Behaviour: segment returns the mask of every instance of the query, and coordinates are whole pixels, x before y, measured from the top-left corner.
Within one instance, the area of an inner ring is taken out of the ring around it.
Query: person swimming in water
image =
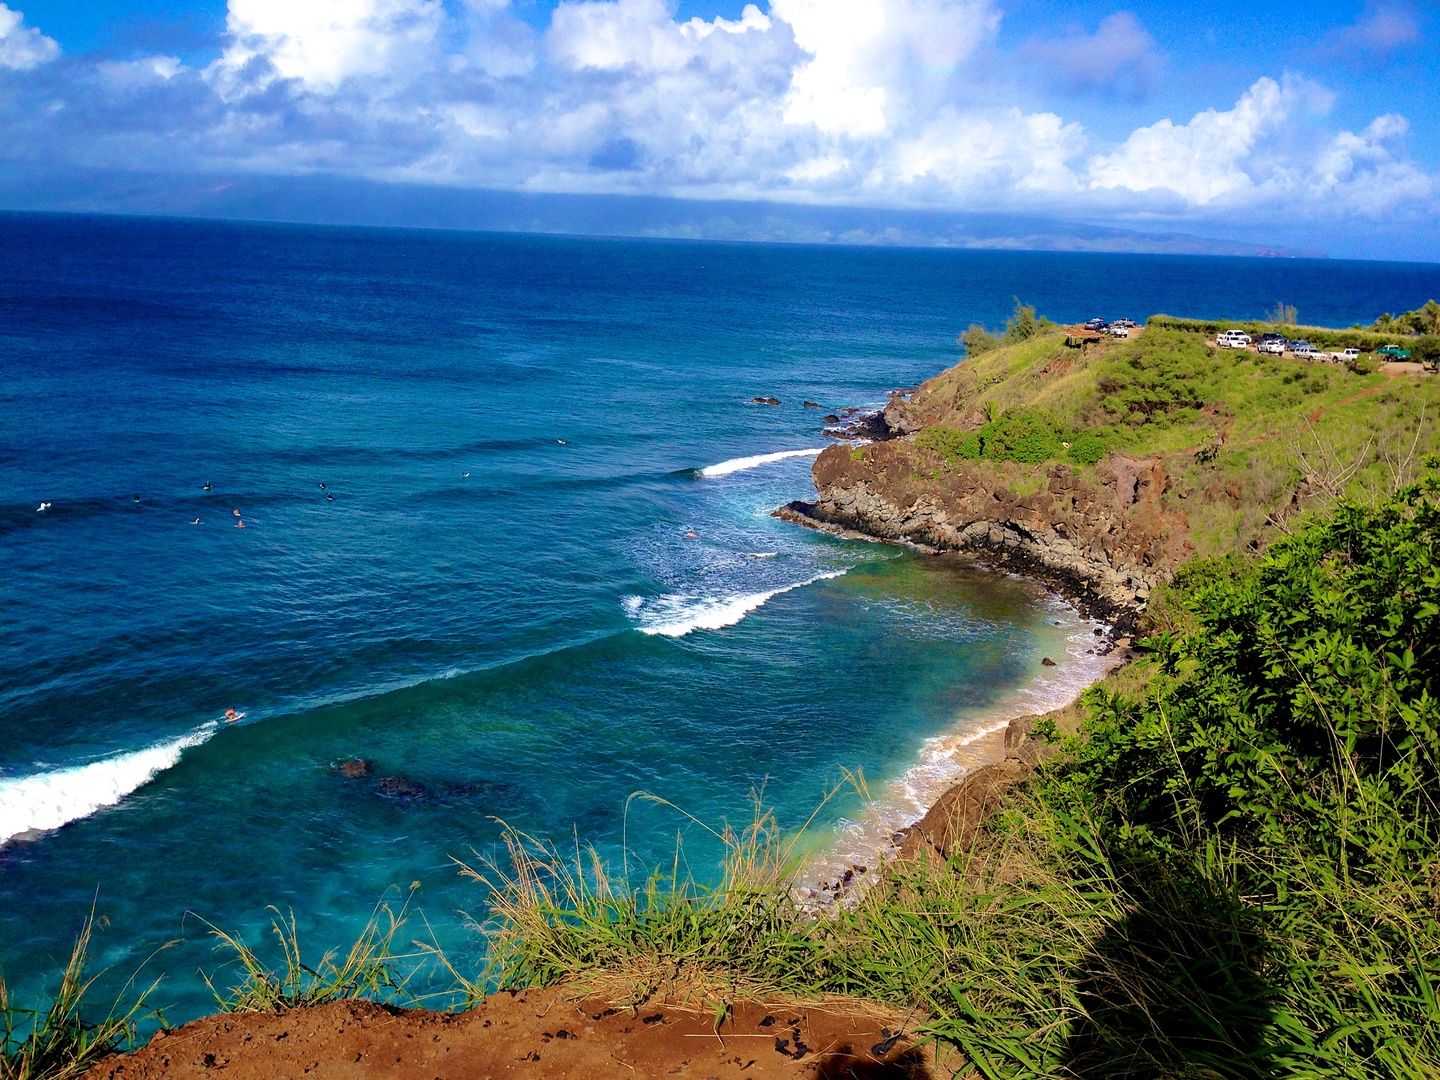
[[[236,520],[236,527],[239,529],[243,529],[245,526],[243,520]]]
[[[232,510],[232,515],[238,518],[241,516],[241,512],[238,507]]]
[[[192,524],[195,525],[201,524],[201,519],[197,517],[197,518],[192,521]]]

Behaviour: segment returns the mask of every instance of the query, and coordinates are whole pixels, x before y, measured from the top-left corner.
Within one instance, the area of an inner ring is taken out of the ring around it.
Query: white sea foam
[[[792,458],[818,456],[825,448],[816,448],[784,451],[727,460],[698,470],[698,475],[707,478],[714,478],[752,469],[779,461]]]
[[[149,782],[159,773],[177,764],[184,750],[205,742],[215,731],[215,725],[208,725],[190,735],[133,752],[110,757],[87,764],[20,777],[0,779],[0,844],[26,832],[56,829],[67,823],[87,816],[102,808],[117,804],[127,795]]]
[[[774,597],[821,581],[842,576],[847,571],[840,570],[820,574],[801,582],[762,592],[724,597],[673,594],[650,598],[628,596],[622,599],[622,605],[630,616],[639,620],[638,629],[645,634],[672,637],[681,637],[695,630],[712,630],[734,625]]]

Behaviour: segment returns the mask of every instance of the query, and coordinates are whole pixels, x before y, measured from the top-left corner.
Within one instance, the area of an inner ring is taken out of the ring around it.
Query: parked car
[[[1270,340],[1262,340],[1257,346],[1257,350],[1263,354],[1278,356],[1282,356],[1286,349],[1288,342],[1282,337],[1277,336]]]
[[[1243,349],[1249,346],[1251,339],[1247,334],[1237,330],[1231,330],[1220,333],[1215,340],[1218,347],[1231,349],[1238,348]]]
[[[1111,323],[1106,331],[1110,335],[1117,338],[1128,338],[1130,330],[1126,327],[1117,323]]]
[[[1122,327],[1126,329],[1131,329],[1135,328],[1137,324],[1132,320],[1128,318],[1122,318],[1111,321],[1111,327]]]
[[[1347,363],[1358,359],[1362,354],[1362,350],[1354,347],[1348,347],[1340,351],[1332,351],[1327,354],[1329,358],[1338,362]]]
[[[1095,331],[1103,331],[1107,329],[1107,324],[1103,319],[1093,318],[1083,324],[1084,329]]]
[[[1324,354],[1317,348],[1306,341],[1302,340],[1290,343],[1290,351],[1294,356],[1309,360],[1317,360],[1324,359]]]
[[[1403,361],[1410,359],[1411,355],[1410,351],[1393,344],[1388,344],[1375,351],[1375,356],[1389,360]]]

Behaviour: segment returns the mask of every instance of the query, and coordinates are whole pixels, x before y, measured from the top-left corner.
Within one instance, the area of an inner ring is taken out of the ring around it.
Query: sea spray
[[[105,807],[116,805],[132,792],[151,781],[156,775],[178,763],[185,749],[200,745],[212,736],[216,727],[210,725],[184,737],[82,765],[14,778],[0,779],[0,845],[24,833],[57,829],[67,823],[87,816]]]
[[[775,452],[732,459],[699,469],[697,475],[704,478],[714,478],[752,469],[787,459],[803,457],[816,457],[823,452],[824,447]]]
[[[638,628],[644,634],[672,637],[680,637],[700,629],[716,630],[736,624],[774,597],[821,581],[840,577],[848,571],[842,570],[819,574],[804,581],[766,591],[727,597],[703,597],[680,594],[672,594],[650,598],[627,596],[621,602],[628,615],[640,621]]]

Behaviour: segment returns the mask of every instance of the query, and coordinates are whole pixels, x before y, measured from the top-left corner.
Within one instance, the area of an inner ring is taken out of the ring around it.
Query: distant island
[[[154,215],[331,225],[359,225],[615,237],[996,250],[1305,258],[1325,258],[1320,250],[1210,238],[1172,231],[1147,232],[1025,215],[817,205],[797,203],[678,199],[650,196],[532,193],[399,184],[323,176],[265,177],[245,174],[176,177],[162,174],[123,174],[69,169],[62,171],[14,171],[0,182],[0,206],[7,210]]]

